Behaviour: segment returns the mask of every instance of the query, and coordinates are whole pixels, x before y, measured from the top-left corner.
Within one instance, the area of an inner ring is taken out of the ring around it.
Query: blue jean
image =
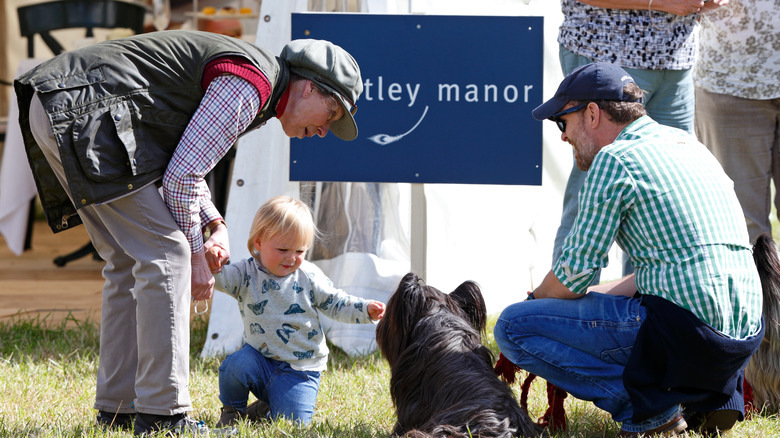
[[[631,353],[637,333],[645,317],[645,309],[641,304],[641,299],[595,293],[589,293],[578,299],[534,299],[516,303],[504,309],[497,321],[494,330],[495,340],[503,355],[514,364],[527,371],[543,378],[579,399],[591,401],[598,407],[610,413],[615,421],[623,422],[631,418],[633,413],[628,394],[623,384],[622,375]]]
[[[219,380],[220,400],[224,406],[231,406],[243,413],[246,411],[249,391],[259,399],[269,404],[271,418],[283,417],[306,425],[310,422],[313,415],[319,388],[320,371],[300,371],[293,369],[289,363],[266,358],[257,349],[246,343],[242,348],[226,357],[219,368]]]
[[[624,68],[634,79],[639,87],[644,90],[645,106],[648,115],[656,121],[662,124],[679,128],[693,134],[695,105],[694,88],[691,70],[647,70]],[[578,193],[583,185],[587,172],[579,170],[573,157],[573,164],[565,189],[561,222],[554,241],[553,256],[553,265],[561,255],[563,242],[571,230],[578,212]],[[560,46],[559,57],[564,76],[577,67],[591,63],[591,59],[576,54]],[[623,261],[623,275],[630,275],[634,269],[626,256]],[[598,283],[599,277],[595,276],[594,284]]]

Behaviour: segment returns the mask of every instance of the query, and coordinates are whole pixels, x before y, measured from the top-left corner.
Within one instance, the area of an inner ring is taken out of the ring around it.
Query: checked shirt
[[[757,332],[760,326],[762,300],[760,281],[753,260],[743,213],[733,189],[733,185],[711,153],[693,137],[680,130],[663,126],[646,115],[627,126],[611,145],[605,146],[596,156],[579,196],[579,213],[572,231],[564,242],[562,254],[552,270],[562,283],[575,293],[585,293],[597,269],[606,266],[610,247],[614,241],[630,256],[635,269],[636,283],[640,293],[659,296],[693,312],[704,322],[725,335],[741,339]]]
[[[175,220],[187,237],[192,252],[197,254],[203,247],[202,227],[211,222],[222,218],[212,202],[210,192],[204,177],[228,151],[250,124],[262,105],[258,91],[251,83],[237,76],[231,75],[223,75],[214,79],[209,86],[200,105],[193,116],[178,145],[168,166],[163,179],[163,190],[165,201]]]

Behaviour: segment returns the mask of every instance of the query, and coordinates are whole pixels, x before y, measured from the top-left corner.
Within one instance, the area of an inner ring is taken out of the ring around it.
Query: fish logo
[[[402,138],[406,136],[416,129],[422,121],[426,115],[429,107],[426,105],[422,115],[418,121],[413,127],[403,134],[399,135],[378,134],[368,137],[369,140],[373,142],[382,146],[398,141]]]

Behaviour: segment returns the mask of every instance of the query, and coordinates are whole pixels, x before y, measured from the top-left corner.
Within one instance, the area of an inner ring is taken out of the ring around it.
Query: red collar
[[[276,109],[277,113],[276,117],[279,118],[284,112],[286,108],[288,101],[290,93],[290,88],[289,85],[278,102]]]

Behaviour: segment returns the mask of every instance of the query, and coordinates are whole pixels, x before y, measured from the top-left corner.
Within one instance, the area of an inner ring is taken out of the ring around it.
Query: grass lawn
[[[46,319],[17,319],[0,324],[0,437],[85,437],[102,436],[123,437],[132,436],[127,432],[103,432],[93,426],[96,412],[92,407],[98,355],[99,337],[97,326],[93,321],[64,321],[56,325],[48,324]],[[389,368],[379,353],[352,359],[333,346],[328,369],[323,375],[316,411],[312,425],[302,428],[285,421],[262,424],[241,423],[239,427],[240,437],[387,437],[395,422],[393,406],[388,392]],[[222,358],[201,359],[198,354],[205,339],[207,326],[205,320],[196,319],[192,325],[191,356],[191,393],[195,409],[192,416],[213,426],[219,417],[218,382],[218,367]],[[569,430],[554,436],[565,437],[612,437],[618,432],[618,425],[610,420],[608,415],[588,402],[576,400],[569,396],[565,399]],[[775,417],[760,416],[740,424],[728,435],[736,437],[761,437],[780,436],[780,421]],[[532,418],[539,418],[547,407],[545,382],[536,378],[532,387],[529,402]],[[485,342],[497,353],[490,326]],[[515,390],[519,396],[519,385],[515,385]]]

